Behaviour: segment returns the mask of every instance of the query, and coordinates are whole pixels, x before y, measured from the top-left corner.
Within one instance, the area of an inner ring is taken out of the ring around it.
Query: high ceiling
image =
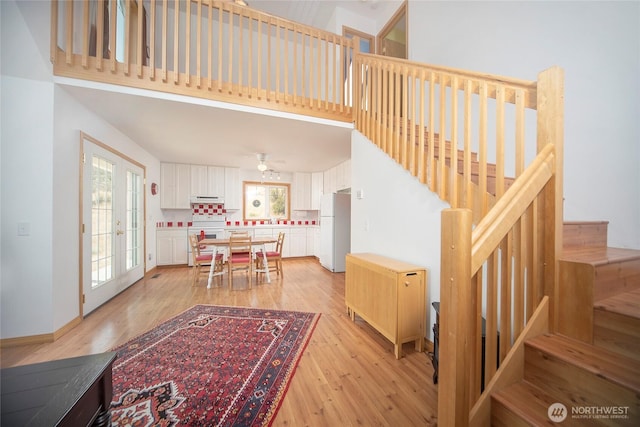
[[[239,110],[213,107],[205,102],[193,103],[182,101],[170,101],[149,95],[143,91],[128,90],[124,93],[107,85],[87,85],[66,79],[57,79],[61,86],[80,102],[162,161],[254,168],[257,164],[256,154],[268,153],[267,165],[273,169],[285,172],[310,172],[326,170],[350,158],[350,125],[325,121],[292,120],[267,114]],[[274,15],[325,29],[338,6],[372,20],[380,14],[379,7],[383,2],[388,7],[400,1],[362,0],[340,1],[311,0],[294,1],[248,0],[249,6]]]

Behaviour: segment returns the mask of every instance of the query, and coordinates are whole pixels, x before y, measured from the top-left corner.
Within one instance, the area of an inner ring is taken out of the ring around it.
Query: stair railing
[[[557,258],[562,242],[563,71],[556,67],[543,71],[534,82],[525,81],[362,54],[356,57],[354,118],[356,128],[453,207],[442,213],[438,424],[442,426],[468,426],[471,410],[480,397],[544,296],[549,296],[552,329],[557,295]],[[532,161],[525,161],[531,151]]]
[[[359,45],[357,38],[351,39],[264,13],[229,2],[206,0],[53,0],[51,12],[51,57],[55,75],[127,86],[240,104],[344,121],[352,121],[352,93],[351,64]]]

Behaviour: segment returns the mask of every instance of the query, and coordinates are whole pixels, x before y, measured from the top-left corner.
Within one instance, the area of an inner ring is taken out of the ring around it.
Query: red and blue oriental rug
[[[266,426],[272,423],[298,363],[319,318],[320,314],[299,312],[232,307],[197,305],[123,345],[114,349],[118,355],[113,367],[112,426]]]

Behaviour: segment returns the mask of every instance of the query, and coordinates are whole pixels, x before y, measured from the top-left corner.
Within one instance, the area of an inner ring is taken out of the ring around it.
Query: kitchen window
[[[279,183],[243,182],[243,219],[248,221],[267,220],[288,220],[290,211],[290,184]]]

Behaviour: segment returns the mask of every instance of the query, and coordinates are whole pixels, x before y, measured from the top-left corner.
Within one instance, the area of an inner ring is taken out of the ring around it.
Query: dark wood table
[[[0,370],[0,425],[13,427],[20,426],[108,426],[111,422],[110,408],[112,396],[112,365],[116,357],[116,352],[105,353],[8,368]]]

